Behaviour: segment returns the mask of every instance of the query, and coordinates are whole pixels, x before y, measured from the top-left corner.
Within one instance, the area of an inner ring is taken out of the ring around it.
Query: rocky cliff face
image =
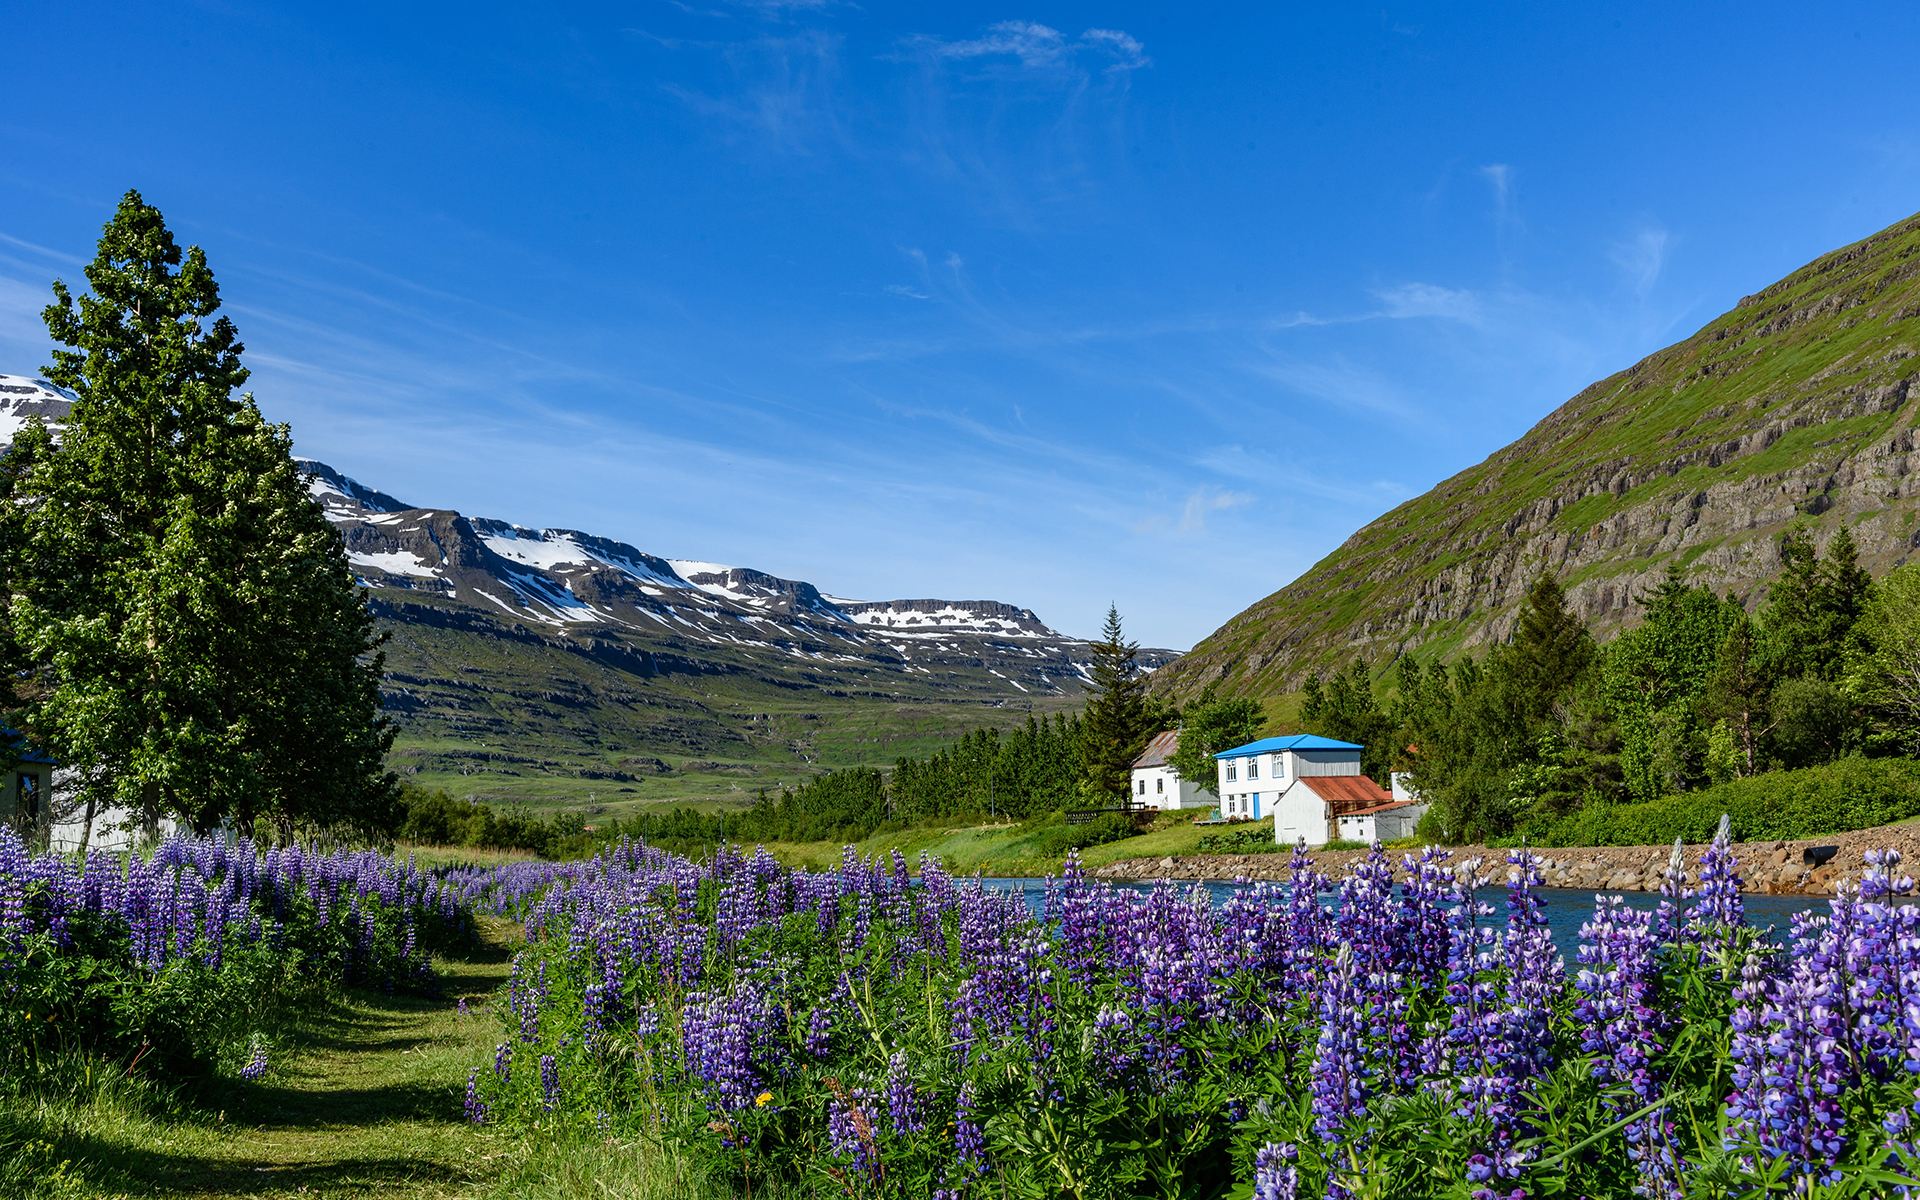
[[[1914,425],[1920,390],[1920,216],[1828,255],[1750,297],[1693,335],[1586,389],[1506,448],[1366,526],[1295,582],[1248,608],[1155,678],[1155,685],[1184,696],[1217,679],[1234,692],[1260,695],[1295,691],[1309,674],[1364,656],[1378,666],[1407,651],[1448,657],[1508,638],[1525,588],[1543,568],[1559,575],[1575,604],[1602,638],[1638,617],[1634,599],[1678,562],[1693,579],[1757,604],[1777,566],[1778,534],[1802,522],[1822,545],[1844,524],[1876,575],[1904,562],[1920,540],[1915,520],[1920,464]]]

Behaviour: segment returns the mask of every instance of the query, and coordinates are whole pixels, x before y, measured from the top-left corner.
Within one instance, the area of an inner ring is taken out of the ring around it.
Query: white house
[[[1218,774],[1217,793],[1220,797],[1223,817],[1257,819],[1273,812],[1278,797],[1304,777],[1360,775],[1361,746],[1312,735],[1297,735],[1259,740],[1215,754]]]
[[[1404,777],[1395,776],[1393,793],[1361,774],[1361,746],[1310,735],[1264,739],[1216,754],[1224,817],[1273,817],[1276,842],[1287,844],[1304,837],[1309,845],[1323,845],[1332,840],[1385,841],[1412,835],[1427,806],[1405,788]]]
[[[1217,800],[1212,792],[1203,787],[1180,779],[1168,761],[1178,749],[1180,734],[1176,730],[1157,733],[1132,765],[1132,802],[1135,807],[1149,807],[1163,810],[1210,807]]]

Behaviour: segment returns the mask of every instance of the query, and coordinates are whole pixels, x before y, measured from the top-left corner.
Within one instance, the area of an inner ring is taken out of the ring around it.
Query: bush
[[[1293,844],[1281,844],[1275,841],[1270,820],[1263,820],[1254,826],[1203,835],[1196,846],[1201,854],[1246,854],[1291,853]]]
[[[1867,759],[1855,757],[1808,769],[1776,772],[1640,804],[1594,806],[1524,830],[1532,844],[1546,846],[1652,845],[1669,843],[1677,837],[1691,844],[1711,841],[1721,813],[1730,814],[1735,840],[1803,839],[1868,828],[1920,816],[1920,762],[1902,758]]]
[[[1047,857],[1059,857],[1074,849],[1080,849],[1121,840],[1135,835],[1137,831],[1131,818],[1121,813],[1109,811],[1081,825],[1046,826],[1031,839],[1031,844],[1040,855]]]

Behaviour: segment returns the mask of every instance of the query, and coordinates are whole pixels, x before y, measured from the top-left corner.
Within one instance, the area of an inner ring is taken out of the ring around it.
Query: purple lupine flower
[[[464,1111],[469,1122],[475,1124],[483,1124],[487,1121],[489,1113],[488,1107],[480,1097],[478,1089],[478,1067],[470,1070],[465,1094]]]
[[[904,1051],[898,1051],[890,1057],[885,1086],[885,1097],[890,1120],[894,1131],[901,1134],[912,1134],[925,1132],[925,1118],[920,1097],[909,1074],[907,1057]]]
[[[1699,881],[1694,903],[1687,920],[1687,936],[1710,952],[1719,951],[1723,957],[1734,948],[1736,931],[1745,926],[1744,906],[1741,894],[1741,879],[1736,870],[1737,861],[1730,852],[1731,818],[1723,813],[1712,845],[1701,855]],[[1723,964],[1723,977],[1730,977],[1737,966],[1729,962]]]
[[[829,1077],[826,1081],[830,1089],[828,1116],[828,1135],[830,1154],[847,1162],[852,1173],[870,1181],[877,1181],[881,1173],[881,1160],[877,1145],[877,1134],[864,1105],[872,1098],[862,1088],[847,1089],[835,1078]]]
[[[249,1062],[242,1069],[240,1074],[243,1079],[250,1081],[258,1080],[266,1074],[269,1068],[269,1061],[266,1047],[263,1041],[255,1039],[252,1046],[252,1052]]]
[[[1669,1023],[1658,1007],[1659,966],[1655,914],[1627,907],[1622,896],[1596,896],[1596,915],[1582,926],[1574,1011],[1583,1051],[1593,1056],[1594,1077],[1604,1084],[1625,1084],[1641,1106],[1657,1094],[1660,1084],[1652,1066],[1664,1049]],[[1624,1131],[1630,1155],[1642,1180],[1642,1194],[1661,1200],[1672,1200],[1680,1194],[1679,1170],[1683,1164],[1674,1146],[1671,1120],[1664,1111],[1630,1124]]]
[[[1320,1024],[1311,1082],[1314,1129],[1331,1147],[1359,1134],[1357,1123],[1366,1111],[1371,1071],[1367,1061],[1365,1043],[1368,1030],[1352,949],[1342,944],[1322,986],[1317,1005]],[[1349,1161],[1356,1162],[1350,1150]]]
[[[1297,1157],[1297,1147],[1292,1143],[1267,1143],[1255,1154],[1255,1177],[1252,1200],[1296,1200],[1299,1181],[1298,1169],[1294,1164]]]
[[[989,1169],[984,1131],[974,1117],[974,1109],[977,1099],[972,1083],[962,1084],[957,1100],[954,1127],[955,1156],[952,1181],[958,1188],[962,1188],[969,1182],[985,1175]]]
[[[511,1043],[501,1043],[497,1045],[494,1067],[494,1073],[497,1080],[504,1084],[510,1081],[513,1055],[513,1047]]]
[[[560,1084],[557,1063],[553,1055],[542,1055],[540,1059],[540,1072],[543,1109],[550,1112],[557,1106],[560,1093]]]

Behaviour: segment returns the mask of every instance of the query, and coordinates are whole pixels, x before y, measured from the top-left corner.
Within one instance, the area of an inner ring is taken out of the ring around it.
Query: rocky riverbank
[[[1898,849],[1909,871],[1920,871],[1920,825],[1902,824],[1805,840],[1736,843],[1733,848],[1745,892],[1768,894],[1831,895],[1840,884],[1856,885],[1864,869],[1864,854],[1871,849]],[[1657,891],[1672,849],[1669,845],[1632,847],[1538,848],[1548,886],[1607,892]],[[1130,880],[1284,880],[1287,876],[1287,853],[1248,855],[1202,855],[1122,860],[1092,870],[1095,877]],[[1452,865],[1481,857],[1482,871],[1504,879],[1506,850],[1476,845],[1450,848]],[[1316,852],[1313,857],[1319,870],[1336,878],[1346,875],[1366,851]],[[1802,855],[1810,847],[1837,847],[1833,857],[1818,867],[1805,866]],[[1702,845],[1684,847],[1688,880],[1696,878]],[[1397,877],[1402,876],[1401,859],[1418,851],[1389,851]]]

